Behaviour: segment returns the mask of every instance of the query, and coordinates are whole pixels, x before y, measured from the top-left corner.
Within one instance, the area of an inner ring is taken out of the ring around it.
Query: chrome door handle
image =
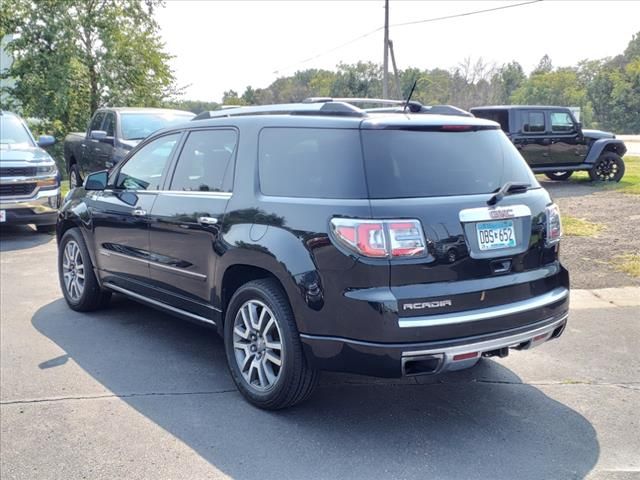
[[[202,225],[215,225],[218,223],[218,219],[214,217],[207,217],[203,216],[198,218],[198,223]]]
[[[138,207],[131,212],[133,216],[139,217],[143,217],[147,215],[147,211]]]

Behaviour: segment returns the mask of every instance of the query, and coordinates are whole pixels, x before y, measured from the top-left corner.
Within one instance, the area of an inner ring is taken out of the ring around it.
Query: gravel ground
[[[540,185],[546,188],[559,206],[563,215],[579,218],[604,225],[604,229],[597,236],[585,237],[565,236],[561,244],[561,259],[570,271],[572,288],[581,288],[585,289],[640,285],[640,279],[618,271],[614,267],[613,262],[615,257],[623,254],[640,252],[640,196],[625,194],[610,190],[601,190],[588,183],[564,182],[553,182],[539,176]]]

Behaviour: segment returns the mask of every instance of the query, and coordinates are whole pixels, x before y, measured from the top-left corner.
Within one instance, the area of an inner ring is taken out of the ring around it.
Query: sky
[[[247,85],[263,89],[278,78],[309,68],[335,69],[336,64],[369,61],[383,63],[383,30],[341,46],[384,25],[384,0],[341,1],[335,0],[313,1],[209,1],[166,0],[166,7],[155,13],[166,49],[174,57],[172,64],[179,86],[186,87],[183,99],[213,101],[220,101],[225,90],[233,89],[241,95]],[[398,68],[451,68],[468,58],[499,65],[516,59],[529,73],[547,53],[555,66],[570,66],[585,58],[594,59],[621,54],[635,32],[640,31],[640,1],[579,1],[548,0],[501,10],[434,22],[403,26],[396,24],[522,3],[527,0],[503,1],[423,1],[390,0],[390,38],[393,42]]]

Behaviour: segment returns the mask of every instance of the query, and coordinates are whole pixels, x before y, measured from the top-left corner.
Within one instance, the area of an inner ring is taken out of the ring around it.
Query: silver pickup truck
[[[35,224],[38,231],[43,232],[54,231],[60,200],[60,177],[54,161],[42,148],[53,144],[56,140],[50,136],[42,136],[36,141],[23,120],[15,114],[0,111],[0,224]]]

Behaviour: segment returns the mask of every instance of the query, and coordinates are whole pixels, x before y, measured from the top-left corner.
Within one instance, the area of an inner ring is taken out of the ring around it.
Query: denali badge
[[[501,209],[491,210],[490,209],[489,214],[492,219],[494,219],[513,218],[515,215],[513,211],[513,209],[509,208],[505,209]]]
[[[433,301],[429,302],[409,303],[403,305],[403,310],[415,310],[427,308],[439,308],[447,306],[452,306],[451,300],[447,299],[448,300]]]

